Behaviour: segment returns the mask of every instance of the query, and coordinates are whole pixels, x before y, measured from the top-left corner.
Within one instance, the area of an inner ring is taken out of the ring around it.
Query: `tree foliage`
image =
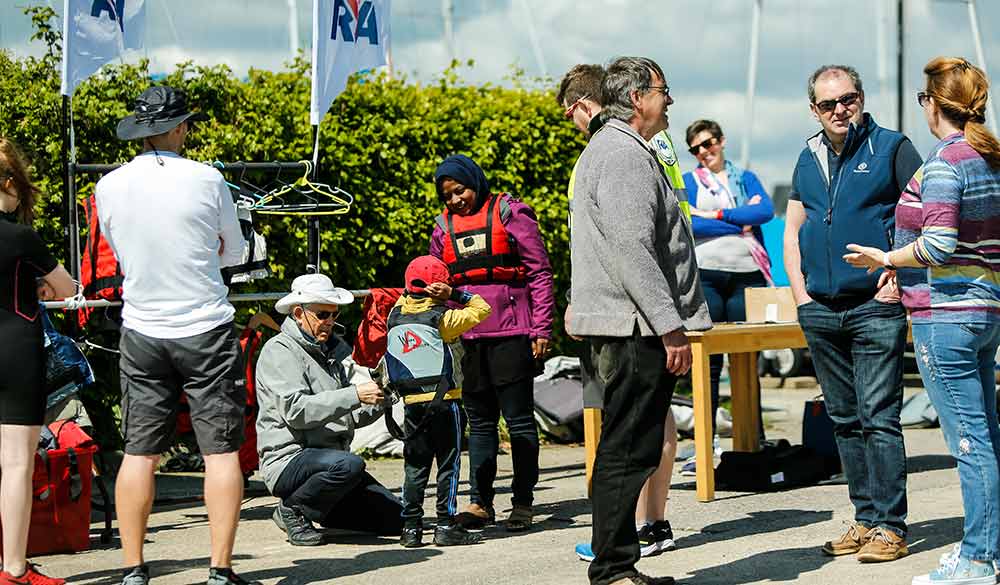
[[[573,164],[584,144],[575,129],[563,119],[551,92],[551,80],[528,80],[515,71],[510,87],[463,85],[459,73],[473,63],[454,64],[431,83],[421,84],[403,78],[389,79],[383,74],[355,77],[334,103],[320,128],[319,181],[338,186],[355,195],[355,205],[347,215],[321,218],[322,271],[343,287],[401,286],[404,268],[411,257],[426,253],[434,218],[441,208],[433,187],[433,169],[447,154],[462,152],[483,166],[494,190],[511,192],[535,208],[554,268],[558,300],[563,300],[569,273],[566,186]],[[203,67],[187,61],[157,82],[186,89],[193,104],[211,117],[189,136],[186,157],[207,161],[294,161],[309,158],[313,149],[309,122],[310,66],[301,56],[281,71],[252,70],[241,80],[227,66]],[[36,181],[45,194],[39,202],[37,228],[58,258],[67,261],[61,151],[61,98],[59,94],[59,32],[52,27],[54,13],[47,7],[29,9],[37,32],[33,38],[45,43],[49,51],[42,57],[18,58],[0,51],[0,134],[18,142],[34,163]],[[79,86],[73,99],[75,142],[78,162],[97,163],[126,162],[138,152],[140,144],[116,141],[115,126],[130,110],[133,99],[153,82],[146,61],[136,65],[111,65]],[[235,292],[288,290],[291,279],[303,271],[306,261],[306,219],[294,217],[257,216],[257,226],[267,239],[273,278],[237,288]],[[78,199],[91,195],[96,176],[77,176]],[[107,384],[100,391],[104,405],[114,404],[118,386]],[[115,379],[114,373],[97,371],[106,381]]]

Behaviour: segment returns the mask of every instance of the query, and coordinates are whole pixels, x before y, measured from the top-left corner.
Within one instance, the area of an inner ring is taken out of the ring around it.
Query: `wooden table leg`
[[[711,398],[709,366],[709,356],[702,342],[691,342],[693,360],[692,367],[692,382],[695,436],[696,478],[696,488],[698,500],[704,502],[712,501],[714,497],[714,473]]]
[[[731,390],[733,427],[733,451],[750,452],[758,451],[759,446],[758,436],[760,413],[758,409],[759,381],[757,374],[756,352],[746,353],[730,354],[729,374]]]
[[[600,440],[602,424],[602,411],[598,408],[585,408],[583,417],[584,421],[585,463],[585,469],[587,490],[588,498],[591,493],[591,485],[594,463],[598,446]]]

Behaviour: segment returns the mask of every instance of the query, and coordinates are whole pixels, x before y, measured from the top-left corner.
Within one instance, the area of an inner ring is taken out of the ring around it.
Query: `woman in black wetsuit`
[[[0,137],[0,349],[0,491],[0,517],[2,521],[3,557],[0,584],[27,583],[34,585],[61,585],[65,581],[40,574],[26,559],[27,536],[31,512],[31,493],[34,458],[45,410],[44,366],[45,360],[39,302],[39,291],[49,297],[63,298],[75,294],[75,284],[65,269],[56,261],[32,227],[37,189],[31,182],[26,162],[12,142]]]

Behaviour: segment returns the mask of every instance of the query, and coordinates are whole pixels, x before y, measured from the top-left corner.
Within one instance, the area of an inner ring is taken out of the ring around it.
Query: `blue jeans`
[[[745,300],[745,289],[749,287],[766,287],[767,283],[762,273],[758,271],[744,273],[716,270],[698,269],[703,292],[713,323],[746,321]],[[716,425],[716,414],[719,404],[719,390],[721,373],[724,361],[723,354],[710,355],[710,380],[712,424],[714,432]],[[763,417],[759,417],[760,422],[759,439],[764,440]],[[760,409],[760,399],[758,395],[758,412]]]
[[[798,307],[798,318],[805,335],[816,372],[834,428],[835,436],[857,522],[867,527],[882,526],[904,537],[906,532],[906,459],[900,417],[903,394],[902,378],[906,331],[905,309],[899,304],[884,304],[873,299],[866,302],[843,304],[810,302]]]
[[[913,326],[913,335],[918,364],[925,387],[938,415],[948,449],[957,462],[965,512],[964,531],[961,556],[979,561],[997,560],[1000,542],[1000,429],[997,419],[994,373],[995,354],[1000,340],[1000,323],[918,323]]]

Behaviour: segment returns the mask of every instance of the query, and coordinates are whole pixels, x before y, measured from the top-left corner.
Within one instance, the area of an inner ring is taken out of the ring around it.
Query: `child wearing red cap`
[[[462,432],[461,414],[461,335],[490,316],[491,308],[482,297],[449,286],[449,271],[444,262],[432,256],[421,256],[410,262],[405,273],[405,291],[388,316],[388,347],[384,362],[392,389],[402,394],[405,408],[403,512],[404,526],[400,541],[403,547],[416,547],[422,544],[423,499],[433,461],[437,460],[437,522],[433,542],[439,546],[474,544],[481,541],[481,534],[468,532],[453,520],[456,514]],[[447,309],[448,300],[465,306],[461,309]]]

